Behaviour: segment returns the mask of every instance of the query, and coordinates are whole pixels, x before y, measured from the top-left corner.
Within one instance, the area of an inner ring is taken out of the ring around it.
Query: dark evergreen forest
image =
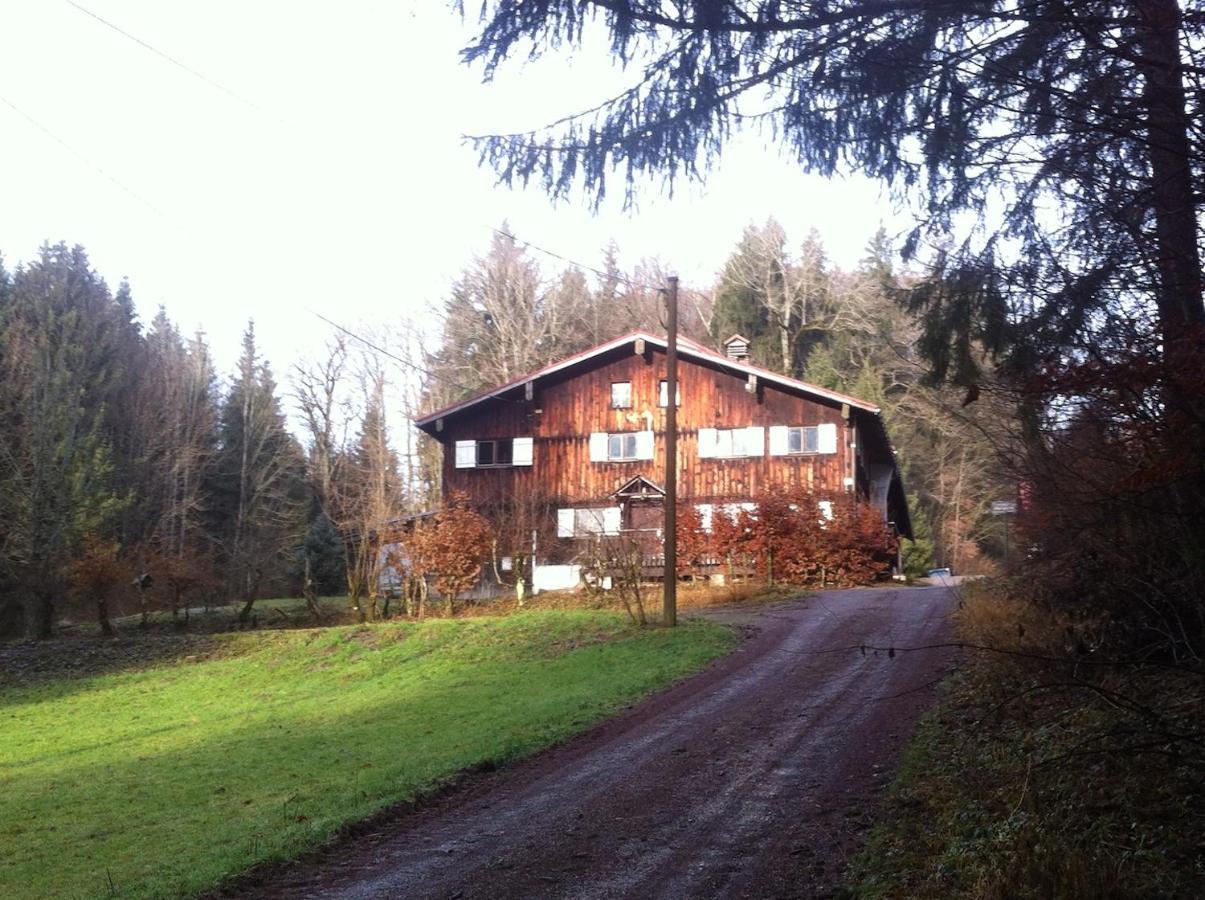
[[[501,226],[484,256],[469,261],[436,312],[437,334],[418,333],[403,323],[333,331],[325,352],[297,361],[282,379],[260,355],[253,322],[248,322],[234,371],[217,372],[204,334],[183,335],[163,307],[145,324],[136,311],[128,282],[111,289],[80,247],[45,245],[37,258],[0,272],[0,590],[5,634],[50,636],[60,619],[95,619],[109,633],[111,615],[168,610],[181,628],[199,605],[238,604],[240,623],[253,625],[261,597],[346,594],[365,619],[383,614],[377,598],[381,560],[373,537],[401,518],[439,505],[439,447],[414,435],[407,421],[416,414],[636,328],[663,330],[665,265],[646,259],[625,270],[612,243],[598,269],[548,262]],[[872,235],[862,260],[848,272],[829,261],[819,233],[791,237],[773,220],[748,227],[711,284],[682,292],[683,333],[713,348],[737,331],[750,338],[756,363],[881,404],[900,451],[918,537],[905,554],[913,572],[939,562],[969,572],[990,570],[1001,553],[1000,525],[986,510],[1003,488],[990,449],[973,420],[948,414],[958,396],[927,384],[916,348],[918,328],[896,300],[918,277],[901,270],[885,233]]]

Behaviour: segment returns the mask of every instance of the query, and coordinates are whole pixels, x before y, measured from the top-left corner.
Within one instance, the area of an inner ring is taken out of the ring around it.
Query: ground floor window
[[[500,466],[511,466],[513,459],[513,441],[509,439],[477,441],[476,462],[477,467]]]
[[[557,511],[557,537],[568,538],[576,538],[600,535],[611,536],[619,534],[621,527],[621,509],[617,507],[606,507],[602,508],[562,508]]]

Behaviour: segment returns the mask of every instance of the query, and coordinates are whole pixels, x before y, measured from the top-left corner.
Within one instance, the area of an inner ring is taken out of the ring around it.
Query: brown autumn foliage
[[[1091,645],[1144,656],[1153,654],[1198,662],[1205,653],[1205,459],[1198,448],[1205,445],[1205,425],[1181,395],[1205,396],[1205,350],[1180,356],[1173,372],[1160,356],[1157,340],[1132,338],[1127,352],[1049,368],[1025,387],[1034,397],[1069,397],[1069,411],[1060,421],[1029,438],[1018,466],[1023,477],[1016,543],[1035,595],[1057,613],[1069,613],[1096,630]]]
[[[84,537],[80,551],[66,564],[65,573],[74,592],[83,599],[95,605],[99,627],[105,636],[112,636],[114,631],[109,618],[108,601],[114,591],[130,579],[130,568],[120,556],[120,547],[117,542],[104,539],[94,534],[89,534]]]
[[[879,511],[844,494],[830,499],[805,491],[766,495],[759,499],[755,511],[741,510],[735,516],[717,509],[712,518],[710,551],[731,566],[751,563],[764,580],[799,585],[851,586],[868,583],[888,571],[895,556],[897,541],[883,522]],[[820,503],[829,503],[833,518],[826,517]]]
[[[221,582],[221,576],[212,558],[194,548],[187,548],[178,553],[157,555],[151,563],[152,576],[167,589],[172,617],[181,627],[186,626],[190,618],[187,598],[199,591],[218,586]],[[184,612],[183,623],[178,619],[182,608]]]
[[[405,543],[410,562],[409,571],[411,576],[425,583],[428,577],[432,578],[435,587],[444,596],[447,614],[453,614],[455,598],[474,586],[480,574],[483,559],[491,548],[492,531],[488,521],[469,507],[467,497],[461,493],[453,493],[435,515],[415,523]],[[425,587],[419,603],[425,606]]]
[[[711,554],[711,536],[704,530],[702,517],[697,508],[692,506],[678,507],[677,518],[677,571],[679,575],[686,574]]]

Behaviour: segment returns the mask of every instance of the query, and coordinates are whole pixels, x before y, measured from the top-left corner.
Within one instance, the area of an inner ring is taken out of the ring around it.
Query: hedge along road
[[[836,590],[754,609],[715,611],[707,614],[748,629],[751,635],[731,657],[563,745],[498,773],[477,777],[429,808],[372,823],[371,833],[352,836],[291,867],[244,878],[229,894],[263,897],[375,898],[380,897],[514,898],[543,897],[806,897],[826,894],[838,884],[844,863],[870,826],[874,803],[918,717],[933,701],[934,684],[952,668],[952,650],[897,653],[861,651],[858,646],[914,647],[948,641],[953,591],[939,587]]]

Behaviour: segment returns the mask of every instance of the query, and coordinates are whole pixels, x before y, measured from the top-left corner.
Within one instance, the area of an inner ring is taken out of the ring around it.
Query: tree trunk
[[[304,562],[303,595],[308,610],[317,624],[322,624],[323,618],[314,586],[311,571],[311,561],[307,552]]]
[[[105,637],[111,637],[115,634],[109,618],[107,601],[102,595],[95,598],[97,610],[98,623],[102,633]]]
[[[245,602],[239,614],[238,619],[239,624],[245,627],[251,622],[253,607],[258,598],[261,574],[257,569],[253,574],[248,577],[247,593],[245,598]]]
[[[1197,218],[1190,158],[1189,125],[1180,51],[1181,17],[1177,0],[1137,0],[1136,6],[1143,23],[1141,35],[1144,87],[1143,95],[1147,124],[1147,141],[1151,171],[1151,194],[1156,236],[1156,263],[1159,273],[1158,309],[1167,351],[1191,336],[1192,326],[1205,323],[1205,305],[1202,300],[1202,267],[1196,238]]]
[[[53,595],[45,591],[40,591],[35,594],[37,605],[35,613],[35,637],[39,640],[45,640],[52,637],[55,611]]]
[[[1144,87],[1142,101],[1145,108],[1152,208],[1155,234],[1155,263],[1158,273],[1157,301],[1163,344],[1165,419],[1183,455],[1199,458],[1205,453],[1205,399],[1195,381],[1205,340],[1205,305],[1202,298],[1202,264],[1197,241],[1198,207],[1193,181],[1189,124],[1180,47],[1181,13],[1177,0],[1136,0],[1135,6],[1142,21],[1140,33]],[[1193,517],[1199,517],[1205,487],[1199,474],[1194,483],[1171,485],[1171,502]]]

